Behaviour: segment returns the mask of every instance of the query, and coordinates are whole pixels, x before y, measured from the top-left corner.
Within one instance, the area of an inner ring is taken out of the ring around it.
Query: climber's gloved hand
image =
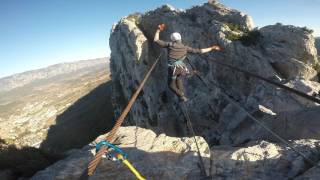
[[[165,28],[166,27],[165,24],[161,23],[163,24],[159,24],[158,26],[158,30],[163,31]]]
[[[200,72],[197,70],[193,70],[192,73],[192,75],[200,75]]]
[[[221,50],[220,46],[214,45],[210,48],[213,50],[220,51]]]

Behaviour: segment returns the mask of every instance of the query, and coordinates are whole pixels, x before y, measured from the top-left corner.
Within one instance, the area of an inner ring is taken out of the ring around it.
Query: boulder
[[[296,179],[307,179],[310,177],[317,178],[316,172],[319,172],[316,167],[310,170],[311,165],[300,156],[295,153],[292,149],[288,149],[285,145],[272,143],[267,141],[260,141],[258,142],[254,142],[247,144],[242,147],[218,146],[211,149],[212,153],[212,164],[211,173],[213,179],[222,180],[226,180],[240,179],[258,179],[262,180],[273,179],[293,179],[296,177],[300,177]],[[299,140],[292,142],[294,148],[304,154],[308,158],[315,162],[319,160],[319,140]]]
[[[198,167],[199,158],[197,155],[197,149],[193,137],[182,137],[184,138],[171,137],[164,134],[157,135],[150,130],[137,127],[121,127],[117,134],[116,144],[128,154],[128,159],[146,179],[196,179],[201,176],[199,166]],[[71,180],[78,180],[86,168],[95,153],[95,149],[94,144],[105,138],[107,136],[102,134],[96,141],[85,147],[79,150],[74,152],[67,158],[58,162],[44,170],[37,173],[30,179],[35,180],[51,179],[62,180],[66,179]],[[88,179],[135,179],[134,175],[121,162],[114,162],[107,159],[103,158],[94,175]],[[205,164],[206,171],[209,172],[210,158],[210,150],[208,145],[202,137],[195,137],[199,145],[200,152]]]
[[[306,28],[299,28],[289,25],[283,25],[279,23],[278,24],[264,27],[259,30],[263,36],[262,45],[264,56],[266,58],[270,61],[279,74],[281,74],[284,78],[289,79],[293,79],[299,77],[306,79],[312,79],[316,77],[317,73],[312,67],[318,62],[317,57],[317,51],[314,45],[315,40],[310,30]]]
[[[200,152],[204,161],[205,167],[208,175],[214,179],[237,179],[241,177],[244,179],[292,179],[296,177],[316,177],[317,169],[311,169],[312,165],[285,145],[281,143],[273,143],[266,141],[253,141],[240,147],[234,147],[222,145],[214,146],[210,149],[202,137],[195,137],[199,144]],[[121,127],[118,132],[116,142],[128,155],[129,160],[146,179],[163,179],[174,180],[185,179],[194,180],[202,178],[198,164],[199,160],[196,151],[196,147],[193,138],[183,137],[184,138],[170,137],[164,134],[157,135],[150,130],[136,127]],[[82,175],[88,164],[95,152],[94,144],[98,142],[106,136],[102,135],[95,142],[79,150],[75,150],[65,159],[58,162],[44,170],[39,172],[32,177],[31,180],[54,179],[79,179]],[[131,172],[120,162],[114,162],[103,158],[94,174],[88,179],[135,179]],[[293,147],[310,159],[315,162],[319,160],[320,148],[319,140],[303,139],[291,142]]]

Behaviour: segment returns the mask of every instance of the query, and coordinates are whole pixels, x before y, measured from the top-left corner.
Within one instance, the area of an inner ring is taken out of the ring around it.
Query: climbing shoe
[[[184,96],[180,96],[180,101],[184,102],[188,101],[188,98]]]

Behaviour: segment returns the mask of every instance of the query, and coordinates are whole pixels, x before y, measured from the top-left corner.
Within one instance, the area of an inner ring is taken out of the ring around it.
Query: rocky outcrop
[[[318,38],[315,38],[315,45],[319,54],[320,51],[320,37],[316,37]]]
[[[215,146],[209,150],[208,144],[200,137],[196,137],[199,144],[201,154],[204,160],[206,171],[213,179],[239,179],[240,176],[244,179],[288,179],[296,177],[307,172],[304,176],[312,176],[316,177],[311,166],[293,151],[282,144],[274,144],[266,141],[254,142],[247,144],[243,147]],[[118,132],[118,138],[116,142],[128,155],[128,159],[139,171],[147,179],[201,179],[200,169],[197,164],[199,161],[196,151],[196,146],[193,139],[184,137],[180,138],[167,136],[164,134],[157,135],[150,130],[137,127],[122,127]],[[39,172],[31,178],[32,180],[53,179],[79,179],[95,153],[94,144],[105,136],[104,134],[93,143],[79,150],[74,151],[69,157]],[[104,157],[95,174],[88,179],[134,179],[134,177],[128,169],[122,164],[110,161]],[[320,153],[319,149],[320,145],[318,140],[301,140],[292,142],[294,147],[311,159],[318,159]]]
[[[277,24],[255,29],[251,17],[236,10],[230,9],[215,1],[211,2],[185,10],[179,10],[167,5],[143,14],[134,14],[123,18],[113,27],[110,39],[111,52],[111,67],[113,86],[113,100],[116,105],[116,114],[119,114],[142,78],[144,74],[160,53],[163,52],[160,62],[144,88],[143,92],[130,112],[127,123],[153,129],[156,133],[164,132],[170,135],[183,135],[187,132],[177,99],[168,88],[167,83],[168,76],[167,72],[166,53],[153,43],[153,37],[158,24],[163,23],[167,24],[167,29],[161,33],[160,38],[169,41],[170,33],[177,31],[182,34],[183,42],[190,46],[203,48],[217,43],[224,48],[222,52],[212,52],[205,55],[196,55],[190,54],[188,58],[190,63],[199,71],[209,87],[207,87],[195,77],[187,78],[186,83],[186,89],[187,95],[190,99],[187,103],[197,134],[205,137],[208,142],[234,144],[240,144],[247,141],[247,138],[238,138],[236,141],[232,140],[235,132],[246,132],[250,139],[257,139],[262,138],[258,133],[264,133],[263,129],[257,127],[242,110],[234,106],[225,98],[224,93],[228,95],[260,120],[264,120],[270,118],[277,119],[279,115],[288,114],[287,118],[288,123],[296,121],[290,114],[297,112],[307,112],[318,105],[288,92],[216,64],[207,58],[230,64],[298,89],[311,95],[318,92],[320,85],[317,81],[317,71],[313,68],[318,61],[312,32],[305,28]],[[256,136],[249,133],[253,126],[258,131]],[[299,132],[295,139],[305,138]],[[320,114],[319,110],[315,110],[314,115]],[[305,124],[298,123],[303,129]],[[276,122],[276,119],[269,122]],[[317,124],[316,129],[320,128]]]
[[[112,99],[117,117],[121,112],[146,72],[159,55],[161,60],[131,110],[126,120],[126,125],[133,125],[137,127],[123,127],[118,131],[116,143],[129,154],[129,159],[138,170],[148,179],[201,179],[195,144],[192,137],[187,137],[189,133],[177,99],[168,88],[167,83],[168,76],[166,59],[167,53],[153,43],[153,36],[158,24],[165,23],[167,28],[161,35],[161,39],[168,40],[171,33],[176,30],[182,34],[183,42],[191,46],[200,48],[218,44],[224,49],[220,52],[212,52],[205,55],[188,55],[189,62],[198,70],[205,83],[194,77],[188,77],[186,91],[190,100],[185,103],[194,126],[207,173],[214,179],[300,179],[317,178],[318,169],[313,165],[320,160],[319,132],[320,126],[318,119],[320,112],[319,105],[296,95],[216,64],[211,61],[221,61],[273,80],[311,95],[317,95],[320,89],[315,68],[318,62],[314,41],[309,29],[278,24],[256,29],[250,16],[224,6],[217,1],[213,0],[208,3],[185,10],[180,10],[167,5],[143,14],[136,13],[123,18],[113,27],[110,39],[111,51]],[[70,151],[69,156],[35,175],[30,179],[79,179],[95,153],[94,145],[107,135],[103,135],[94,142],[78,150]],[[90,179],[134,179],[133,175],[121,164],[117,164],[104,158],[95,173]],[[259,121],[285,139],[298,151],[303,154],[304,158],[252,120],[245,111],[249,112]],[[229,101],[230,98],[242,107],[240,107]],[[312,163],[307,162],[306,159],[311,159]]]
[[[267,26],[260,29],[260,31],[263,37],[262,44],[264,51],[264,58],[266,58],[271,62],[273,66],[284,78],[289,79],[294,79],[298,77],[305,79],[311,79],[315,77],[317,73],[312,67],[317,61],[317,51],[314,45],[314,39],[312,34],[307,29],[303,28],[299,28],[292,26],[285,26],[278,23],[278,24],[271,26]]]
[[[136,127],[121,127],[118,132],[117,136],[120,137],[115,141],[121,145],[119,145],[128,155],[129,160],[146,179],[197,179],[200,175],[200,170],[197,164],[198,162],[198,157],[196,151],[196,147],[193,138],[184,138],[170,137],[163,134],[157,135],[150,130]],[[78,180],[81,176],[95,152],[94,144],[98,142],[105,137],[105,135],[100,137],[93,143],[75,152],[64,160],[58,162],[45,170],[39,172],[30,179],[34,180],[53,179],[60,180],[58,179]],[[110,161],[105,158],[104,157],[95,174],[89,179],[135,179],[134,175],[121,163]],[[210,159],[210,150],[208,144],[200,137],[195,137],[198,141],[201,154],[204,159],[206,170],[209,171]]]
[[[310,169],[311,165],[290,149],[288,149],[284,144],[276,144],[265,141],[261,141],[259,142],[253,142],[248,144],[243,147],[239,147],[217,146],[212,149],[212,171],[213,179],[225,180],[241,179],[259,179],[263,180],[272,179],[308,179],[308,177],[316,178],[316,168]],[[319,140],[298,140],[293,142],[293,146],[301,152],[303,152],[305,156],[311,159],[319,160]]]

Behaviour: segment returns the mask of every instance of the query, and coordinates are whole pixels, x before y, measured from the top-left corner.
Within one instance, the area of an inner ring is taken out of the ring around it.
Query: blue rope
[[[103,146],[107,146],[107,147],[112,149],[116,151],[116,152],[120,154],[126,159],[127,159],[128,155],[121,149],[115,145],[108,142],[109,141],[103,140],[96,144],[96,152],[98,152],[101,148]]]

